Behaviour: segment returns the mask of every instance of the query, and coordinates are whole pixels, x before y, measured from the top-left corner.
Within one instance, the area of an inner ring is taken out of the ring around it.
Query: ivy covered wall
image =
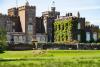
[[[73,25],[72,20],[73,22],[72,18],[68,18],[70,19],[59,19],[55,21],[54,26],[54,42],[57,42],[64,43],[68,41],[71,41],[72,39],[72,27]]]
[[[85,26],[85,18],[71,17],[65,18],[67,17],[60,19],[56,19],[54,23],[54,42],[61,43],[72,43],[79,42],[83,43],[81,42],[85,43],[86,41],[86,36],[87,38],[86,33],[87,32],[89,32],[91,36],[90,37],[90,41],[91,41],[93,37],[93,33],[95,32],[98,33],[99,28],[96,26]]]

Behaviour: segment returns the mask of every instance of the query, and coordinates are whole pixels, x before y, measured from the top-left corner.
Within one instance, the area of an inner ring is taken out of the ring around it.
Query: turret
[[[80,18],[80,14],[78,10],[77,17]]]
[[[55,7],[51,7],[51,11],[55,12],[56,7],[55,9]]]
[[[28,6],[29,6],[29,2],[27,0],[25,5]]]
[[[51,11],[55,12],[56,8],[55,7],[55,2],[54,1],[52,2]]]

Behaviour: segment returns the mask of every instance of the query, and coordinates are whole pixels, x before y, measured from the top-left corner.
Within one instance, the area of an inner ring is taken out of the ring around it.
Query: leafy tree
[[[7,44],[6,41],[7,40],[6,35],[7,34],[5,29],[4,28],[0,28],[0,52],[3,52],[4,51]]]

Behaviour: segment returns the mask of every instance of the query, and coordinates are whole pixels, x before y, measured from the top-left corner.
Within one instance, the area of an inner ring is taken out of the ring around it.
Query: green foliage
[[[70,41],[72,40],[72,26],[73,26],[72,22],[72,18],[68,18],[70,19],[62,19],[55,21],[54,26],[54,41],[57,42],[61,42],[59,43],[63,42]]]
[[[5,48],[7,44],[6,41],[7,40],[6,35],[7,34],[5,29],[4,28],[0,28],[0,52],[2,52]]]

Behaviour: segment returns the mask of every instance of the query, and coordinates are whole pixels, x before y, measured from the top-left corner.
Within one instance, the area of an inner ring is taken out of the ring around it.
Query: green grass
[[[0,58],[22,58],[29,57],[33,57],[33,55],[32,51],[5,51],[5,53],[1,54],[0,53]]]
[[[5,53],[1,53],[0,56],[0,67],[8,67],[8,65],[11,67],[99,67],[100,65],[100,51],[98,50],[35,50],[31,51],[33,50],[30,50],[26,51],[5,51]]]

